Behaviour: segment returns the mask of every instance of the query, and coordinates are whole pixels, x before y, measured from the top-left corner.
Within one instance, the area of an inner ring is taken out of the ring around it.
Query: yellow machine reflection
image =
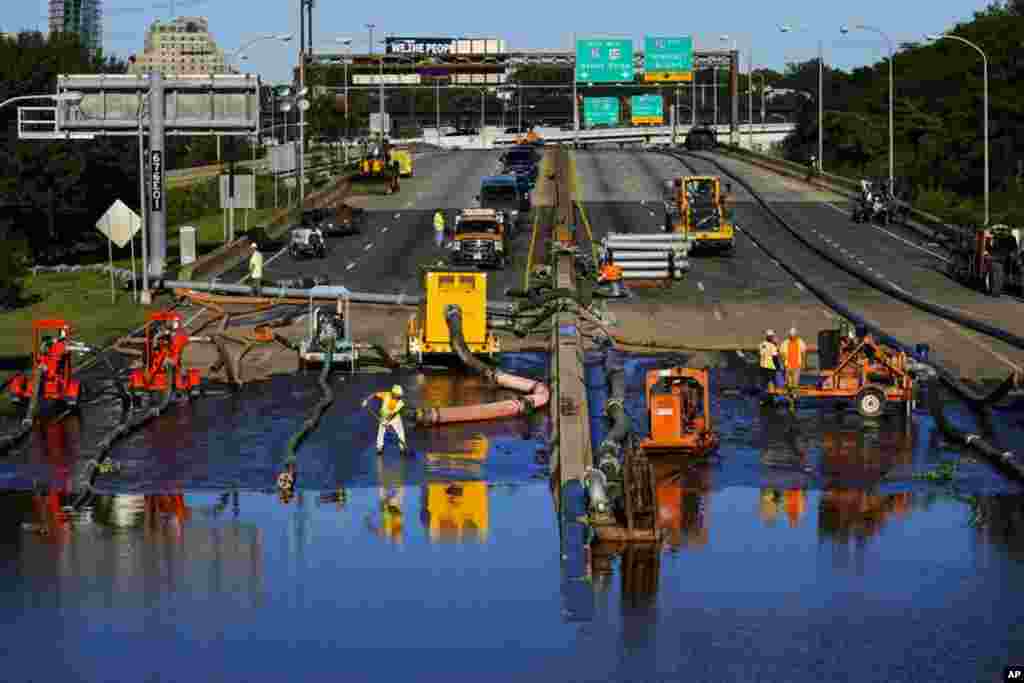
[[[487,481],[471,480],[483,476],[482,467],[490,449],[490,440],[482,433],[472,433],[455,448],[445,451],[428,451],[425,456],[428,471],[447,472],[455,473],[470,480],[452,479],[429,481],[423,487],[421,520],[432,542],[463,542],[467,541],[486,542],[489,530],[489,493]]]

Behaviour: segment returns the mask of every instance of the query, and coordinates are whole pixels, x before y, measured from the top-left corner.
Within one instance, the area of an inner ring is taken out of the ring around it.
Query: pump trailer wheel
[[[874,418],[883,414],[885,410],[886,399],[883,393],[879,390],[875,388],[865,388],[856,396],[856,407],[859,414],[863,417],[870,418]]]

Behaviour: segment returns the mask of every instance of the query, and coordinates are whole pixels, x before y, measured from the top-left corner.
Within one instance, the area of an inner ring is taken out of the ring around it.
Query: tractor
[[[183,326],[180,314],[172,311],[150,313],[147,318],[142,359],[142,367],[134,368],[129,375],[128,392],[136,399],[147,393],[173,391],[177,391],[191,398],[197,397],[201,391],[201,378],[199,370],[195,368],[186,370],[182,365],[182,353],[191,340]],[[172,370],[173,386],[168,386],[167,365]]]
[[[70,338],[71,324],[61,319],[35,320],[32,325],[32,375],[16,374],[7,387],[14,403],[22,404],[33,399],[35,385],[39,381],[40,400],[61,402],[70,408],[77,405],[81,388],[79,380],[73,378],[72,352],[90,352],[91,348]]]
[[[400,188],[399,178],[401,173],[401,165],[399,160],[393,155],[391,145],[385,140],[369,145],[358,163],[358,174],[352,179],[361,184],[383,186],[384,194],[396,193]]]
[[[716,249],[728,254],[732,254],[735,244],[734,225],[731,213],[726,204],[726,199],[732,187],[728,182],[723,194],[720,178],[716,176],[686,176],[666,182],[666,220],[665,225],[666,231],[685,234],[693,238],[695,249]]]
[[[1012,229],[1005,225],[996,225],[989,228],[977,229],[972,237],[960,232],[950,248],[951,254],[948,267],[950,275],[961,282],[980,289],[991,296],[998,296],[1006,289],[1021,289],[1024,284],[1024,249],[1022,245],[1020,229]]]

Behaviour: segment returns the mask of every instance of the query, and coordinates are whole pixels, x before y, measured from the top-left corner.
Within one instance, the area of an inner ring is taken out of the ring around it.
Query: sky
[[[884,30],[896,45],[905,41],[920,41],[925,34],[944,31],[988,5],[988,0],[863,0],[853,3],[819,0],[736,1],[663,3],[660,10],[630,11],[630,4],[572,0],[519,0],[511,5],[477,1],[362,3],[317,0],[314,10],[314,51],[338,51],[335,36],[353,37],[353,52],[367,52],[367,23],[375,23],[374,40],[377,44],[385,35],[504,38],[508,48],[571,48],[573,32],[579,37],[610,35],[633,38],[635,47],[642,46],[643,35],[693,35],[696,49],[728,47],[734,38],[741,52],[744,71],[752,52],[755,67],[782,68],[786,62],[816,58],[818,40],[822,41],[826,63],[845,70],[880,60],[886,53],[884,40],[876,34],[857,30],[843,37],[838,29],[845,23],[871,25]],[[296,38],[290,43],[264,42],[251,47],[242,70],[260,73],[263,82],[289,82],[291,67],[297,62],[299,0],[176,0],[176,14],[208,16],[216,42],[226,50],[235,49],[247,40],[266,33],[295,32]],[[105,51],[124,58],[143,49],[145,28],[151,21],[170,17],[169,0],[104,0]],[[45,30],[46,0],[23,0],[5,8],[0,24],[3,32],[35,27]],[[800,30],[784,34],[777,27],[786,22]]]

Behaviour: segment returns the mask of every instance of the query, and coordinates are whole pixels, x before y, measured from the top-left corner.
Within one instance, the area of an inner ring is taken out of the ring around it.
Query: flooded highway
[[[473,378],[442,371],[333,375],[337,400],[298,452],[298,491],[282,498],[272,487],[289,439],[319,396],[314,372],[250,385],[239,395],[222,394],[179,405],[113,449],[122,474],[101,479],[101,494],[80,514],[62,510],[76,466],[118,416],[107,403],[42,428],[0,464],[5,493],[0,496],[0,631],[9,653],[5,680],[274,680],[335,676],[347,680],[422,679],[555,680],[993,680],[1024,646],[1015,594],[1024,576],[1024,488],[944,442],[926,412],[870,422],[833,405],[802,404],[794,420],[748,396],[743,365],[724,356],[713,371],[714,414],[723,445],[706,463],[660,460],[656,465],[658,522],[667,539],[660,552],[638,546],[595,545],[588,575],[568,592],[564,587],[559,525],[547,476],[548,416],[409,431],[413,456],[403,458],[392,445],[380,457],[373,451],[374,421],[359,404],[366,395],[400,381],[415,407],[493,400],[509,396]],[[682,358],[626,356],[627,411],[639,431],[646,431],[642,373]],[[597,355],[585,364],[595,445],[608,427],[600,414],[607,392]],[[1024,442],[1019,410],[994,411],[993,439],[1005,447]],[[526,377],[545,378],[547,360],[540,354],[506,354],[501,367]],[[949,402],[948,419],[962,429],[979,430],[969,412]],[[952,481],[928,481],[924,474],[956,461]]]

